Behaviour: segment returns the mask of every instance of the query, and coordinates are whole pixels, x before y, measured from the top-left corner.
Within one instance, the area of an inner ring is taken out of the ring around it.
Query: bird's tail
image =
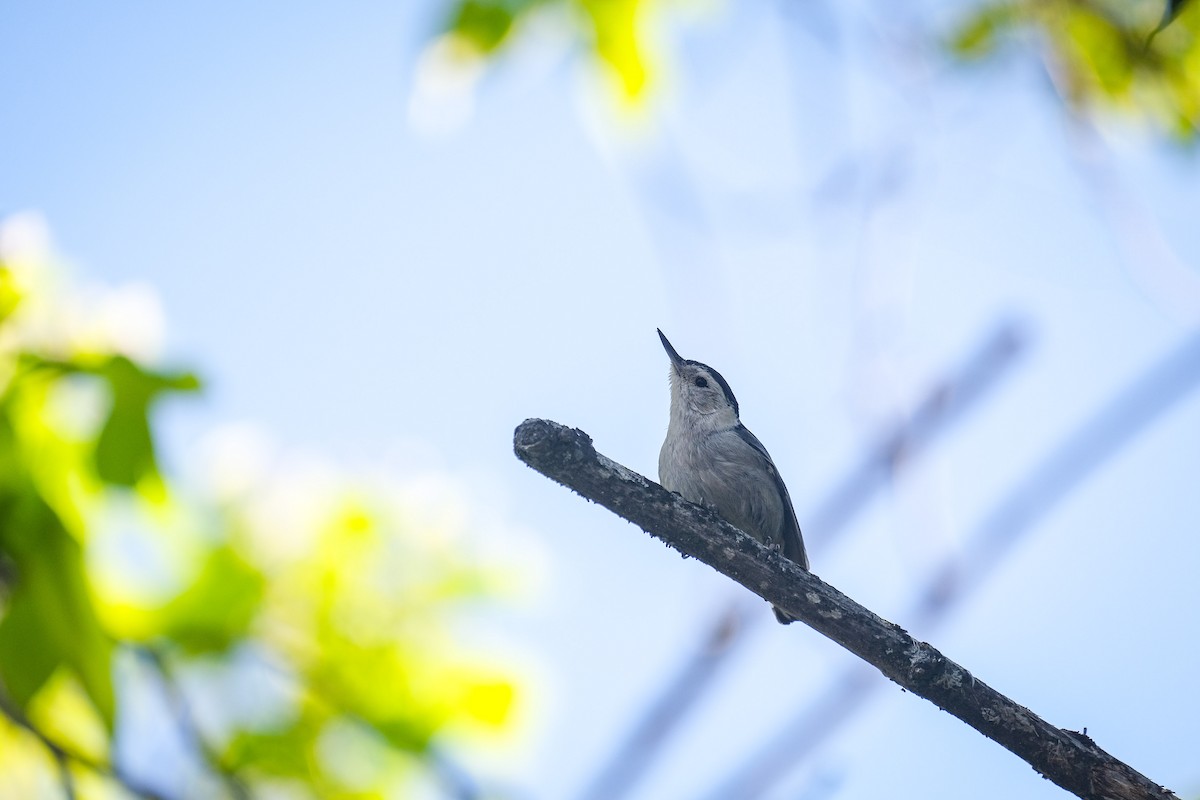
[[[773,610],[778,623],[786,625],[798,620],[798,618],[793,616],[792,615],[776,606],[773,606]]]

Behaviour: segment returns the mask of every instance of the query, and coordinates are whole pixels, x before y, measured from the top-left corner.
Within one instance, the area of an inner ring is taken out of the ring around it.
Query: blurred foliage
[[[647,55],[650,47],[646,30],[646,12],[654,4],[645,0],[457,0],[453,3],[444,28],[445,34],[456,38],[477,56],[491,57],[510,41],[521,26],[539,13],[554,14],[569,21],[572,30],[616,79],[617,83],[626,99],[637,99],[646,92],[650,75],[647,66]]]
[[[1179,139],[1195,140],[1200,126],[1200,4],[1178,0],[1165,4],[1160,0],[999,0],[975,6],[957,25],[950,38],[950,50],[965,60],[976,60],[995,55],[1007,46],[1026,44],[1039,49],[1058,92],[1072,108],[1082,110],[1106,109],[1130,114]]]
[[[1007,45],[1032,45],[1043,58],[1059,92],[1073,110],[1117,110],[1150,122],[1154,127],[1182,140],[1196,139],[1200,117],[1200,3],[1183,0],[984,0],[960,15],[949,37],[949,51],[966,62],[996,55]],[[654,49],[648,35],[647,16],[666,7],[648,0],[452,0],[441,34],[455,39],[472,58],[491,59],[518,38],[520,30],[539,15],[554,14],[569,21],[570,32],[615,77],[626,99],[640,100],[653,81]]]
[[[458,651],[451,637],[451,613],[462,600],[488,596],[494,583],[481,569],[465,562],[453,525],[421,517],[400,487],[319,471],[279,468],[224,486],[218,479],[245,469],[236,457],[213,466],[218,478],[208,494],[178,486],[160,469],[152,413],[159,402],[200,387],[194,375],[151,367],[121,331],[105,330],[104,297],[67,284],[32,219],[0,223],[0,711],[0,798],[61,796],[58,767],[46,740],[73,753],[77,792],[109,797],[123,770],[109,762],[116,740],[173,737],[200,750],[191,756],[213,778],[197,796],[238,795],[237,786],[282,788],[289,797],[403,797],[414,780],[429,783],[444,763],[435,742],[444,733],[500,734],[510,724],[516,688],[504,671]],[[178,731],[148,730],[128,708],[155,694],[151,684],[167,686]],[[154,669],[114,669],[122,660]]]

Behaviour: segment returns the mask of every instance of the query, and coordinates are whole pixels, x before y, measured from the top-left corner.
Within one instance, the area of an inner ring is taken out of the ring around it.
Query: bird
[[[807,571],[810,566],[797,517],[785,484],[765,446],[741,423],[739,406],[732,390],[721,374],[707,364],[682,358],[659,328],[658,334],[670,360],[670,414],[667,432],[659,456],[659,478],[662,486],[687,500],[706,507],[759,542],[778,551]],[[784,625],[797,618],[774,606],[775,618]]]

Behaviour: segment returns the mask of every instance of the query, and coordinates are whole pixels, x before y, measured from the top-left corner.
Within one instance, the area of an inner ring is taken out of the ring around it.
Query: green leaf
[[[482,53],[489,53],[495,50],[502,42],[511,29],[515,19],[515,13],[504,4],[482,0],[466,0],[458,5],[452,15],[448,29],[471,42]]]
[[[1128,42],[1122,30],[1110,18],[1082,6],[1069,10],[1066,19],[1066,31],[1073,49],[1081,65],[1090,72],[1092,80],[1100,90],[1112,99],[1125,95],[1129,90],[1134,77],[1132,57]]]
[[[10,698],[23,710],[66,657],[54,640],[44,640],[44,609],[39,605],[36,592],[29,590],[29,582],[23,577],[13,593],[4,618],[0,622],[0,678]]]
[[[0,622],[0,677],[15,701],[23,710],[57,667],[64,664],[74,671],[110,732],[116,715],[111,673],[112,644],[101,627],[88,591],[80,545],[66,530],[55,513],[30,487],[19,494],[10,494],[0,506],[0,545],[14,560],[17,576],[6,616]]]
[[[270,775],[310,778],[312,773],[315,742],[320,730],[318,720],[311,715],[306,714],[288,724],[263,731],[237,731],[231,739],[224,754],[224,760],[237,769],[250,767]]]
[[[949,46],[954,54],[965,59],[976,59],[988,56],[996,50],[1002,37],[1010,32],[1019,19],[1018,9],[1007,1],[990,6],[986,6],[972,14],[950,37]]]
[[[97,441],[94,458],[98,476],[105,482],[121,486],[134,486],[141,478],[157,474],[157,466],[149,419],[151,405],[164,391],[193,391],[199,388],[199,380],[191,374],[160,374],[144,369],[125,356],[114,356],[95,371],[110,383],[113,405]]]
[[[264,593],[265,580],[262,574],[231,547],[224,545],[211,551],[192,584],[163,609],[165,635],[174,641],[187,653],[223,652],[245,635],[258,613]]]

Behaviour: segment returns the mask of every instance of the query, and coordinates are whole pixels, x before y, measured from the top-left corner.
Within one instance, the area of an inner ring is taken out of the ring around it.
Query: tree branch
[[[847,474],[843,476],[806,517],[807,545],[810,556],[826,548],[873,496],[982,399],[987,396],[1025,348],[1029,337],[1024,324],[1010,318],[997,325],[963,363],[935,382],[911,412],[871,444]],[[741,595],[713,618],[697,646],[674,676],[650,702],[633,727],[587,785],[581,800],[615,800],[628,795],[690,711],[715,684],[714,678],[746,639],[746,633],[763,618]],[[720,797],[743,796],[734,792]]]
[[[1099,748],[1085,735],[1055,727],[987,685],[928,644],[916,640],[896,624],[884,620],[775,551],[758,543],[708,510],[688,502],[650,480],[599,454],[586,433],[546,420],[527,420],[514,431],[514,450],[518,458],[536,470],[632,522],[686,556],[697,558],[861,657],[899,685],[937,705],[1028,762],[1038,772],[1061,787],[1087,800],[1177,800],[1176,796]]]

